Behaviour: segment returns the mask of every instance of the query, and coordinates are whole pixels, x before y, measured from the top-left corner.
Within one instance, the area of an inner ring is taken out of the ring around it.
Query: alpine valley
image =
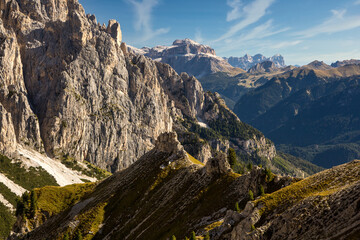
[[[279,54],[269,58],[260,55],[226,58],[217,57],[212,48],[187,39],[175,41],[172,46],[136,49],[123,42],[120,24],[111,19],[106,26],[99,23],[94,15],[87,14],[78,0],[0,0],[0,239],[62,239],[66,240],[93,239],[247,239],[360,239],[360,161],[355,159],[357,155],[341,154],[335,149],[343,147],[357,151],[359,142],[359,94],[358,87],[360,67],[355,59],[329,66],[317,61],[302,67],[285,66],[284,58]],[[329,131],[329,124],[339,126]],[[272,140],[280,147],[283,152],[279,151]]]

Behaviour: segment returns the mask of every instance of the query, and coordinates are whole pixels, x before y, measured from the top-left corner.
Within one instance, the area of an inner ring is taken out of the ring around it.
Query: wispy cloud
[[[237,40],[242,41],[247,41],[255,39],[261,39],[278,34],[289,30],[291,28],[284,28],[277,30],[274,29],[273,25],[273,21],[272,19],[252,29],[249,33],[241,35],[240,39]]]
[[[271,5],[275,0],[255,0],[248,4],[244,6],[241,0],[228,0],[227,3],[232,9],[227,15],[227,21],[233,21],[239,19],[241,20],[234,25],[223,35],[215,41],[221,41],[232,37],[240,31],[250,25],[256,22],[262,18],[266,13],[266,11]]]
[[[159,35],[168,33],[170,30],[170,28],[165,28],[155,29],[155,31],[152,27],[152,11],[155,6],[159,4],[158,0],[144,0],[140,1],[134,0],[125,0],[130,3],[134,6],[135,13],[137,18],[135,22],[135,29],[138,31],[142,31],[143,35],[143,37],[142,41],[146,41],[155,37]]]
[[[330,34],[349,30],[360,27],[360,15],[354,15],[350,16],[346,14],[347,10],[332,10],[332,16],[320,24],[311,28],[296,33],[293,35],[305,38],[310,38],[320,34]]]
[[[360,0],[358,0],[353,3],[356,5],[360,5]]]
[[[297,40],[293,41],[286,41],[280,42],[270,46],[269,47],[273,49],[279,49],[295,46],[303,42],[302,40]]]
[[[241,6],[243,5],[241,1],[242,0],[227,0],[227,5],[231,7],[233,9],[227,13],[227,21],[232,21],[237,19],[241,17],[242,13],[241,12]]]
[[[202,33],[200,29],[196,29],[195,36],[194,40],[199,43],[202,43],[204,40],[203,36],[202,38]]]

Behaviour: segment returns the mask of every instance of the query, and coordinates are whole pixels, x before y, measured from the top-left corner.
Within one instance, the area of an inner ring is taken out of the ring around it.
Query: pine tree
[[[37,206],[37,196],[33,189],[30,194],[30,216],[32,219],[35,215],[38,207]]]
[[[250,172],[252,170],[253,166],[253,165],[250,161],[247,165],[247,168]]]
[[[68,233],[65,233],[63,239],[64,240],[70,240],[69,235]]]
[[[237,160],[237,158],[236,153],[234,149],[233,148],[229,148],[228,153],[228,161],[232,169],[236,164]]]
[[[75,236],[75,240],[83,240],[83,237],[81,232],[79,231],[77,231]]]
[[[196,235],[194,231],[191,233],[191,235],[190,240],[196,240]]]
[[[210,236],[208,231],[204,238],[204,240],[210,240]]]
[[[259,191],[259,195],[264,196],[265,194],[264,187],[261,185],[260,184]]]

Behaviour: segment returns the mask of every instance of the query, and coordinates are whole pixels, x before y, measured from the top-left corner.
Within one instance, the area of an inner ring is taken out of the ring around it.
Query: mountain
[[[360,65],[349,65],[333,68],[321,62],[314,62],[305,66],[277,76],[262,86],[246,94],[239,100],[234,109],[239,117],[261,130],[277,144],[281,144],[280,150],[294,155],[303,157],[324,167],[331,167],[360,157],[359,133],[360,127],[358,120],[358,103],[360,95],[359,89]],[[342,161],[338,162],[341,156]]]
[[[279,71],[279,69],[274,62],[270,61],[266,61],[259,63],[255,65],[248,70],[248,73],[254,74],[257,73],[269,73]]]
[[[265,61],[257,64],[248,70],[248,72],[239,74],[234,76],[231,76],[225,73],[214,73],[203,77],[199,79],[203,87],[208,90],[220,93],[225,100],[227,105],[232,109],[233,109],[236,103],[242,96],[250,91],[263,85],[269,81],[276,76],[295,69],[295,67],[291,66],[286,67],[282,68],[278,68],[273,62],[269,61]]]
[[[14,229],[15,233],[8,239],[76,239],[80,238],[103,239],[170,239],[173,235],[178,239],[183,239],[188,236],[195,235],[200,238],[207,235],[212,239],[310,239],[314,238],[355,239],[360,236],[359,213],[360,186],[359,184],[360,162],[356,161],[319,173],[300,181],[289,177],[276,176],[266,169],[256,167],[244,175],[237,174],[232,171],[224,155],[220,154],[203,165],[191,157],[178,142],[174,133],[166,133],[159,136],[154,148],[129,167],[98,184],[90,184],[74,185],[63,188],[47,188],[35,189],[31,196],[23,197],[22,202],[17,210],[18,218]],[[28,198],[34,199],[30,205],[25,204]]]
[[[338,61],[334,63],[331,64],[332,68],[333,66],[334,68],[343,66],[348,65],[360,64],[360,60],[351,59],[351,60]]]
[[[0,3],[0,46],[0,150],[1,156],[0,177],[5,186],[0,185],[0,215],[7,221],[0,221],[0,234],[3,238],[10,230],[16,203],[16,197],[31,189],[47,185],[58,186],[98,180],[110,175],[106,170],[113,173],[125,170],[156,145],[156,139],[164,132],[175,131],[185,150],[202,163],[206,163],[220,152],[227,153],[234,148],[236,160],[232,167],[239,173],[245,172],[247,164],[260,164],[278,174],[304,177],[320,170],[316,166],[277,152],[273,143],[258,130],[243,122],[228,108],[219,94],[204,91],[199,81],[185,73],[179,74],[167,64],[130,52],[122,40],[122,33],[118,22],[110,20],[107,26],[98,24],[94,15],[86,15],[82,6],[75,0],[51,0],[21,1],[6,0]],[[187,51],[192,42],[176,41],[174,49]],[[213,59],[210,48],[189,51],[205,51],[208,58]],[[75,189],[67,186],[66,195]],[[90,183],[85,186],[96,186]]]
[[[143,47],[145,48],[137,49],[128,45],[129,51],[138,54],[144,55],[156,61],[166,63],[173,67],[178,73],[185,72],[190,75],[194,76],[198,78],[204,76],[217,72],[225,72],[232,75],[243,72],[241,69],[235,68],[225,61],[223,58],[216,56],[215,50],[205,45],[200,44],[190,39],[186,39],[182,40],[175,40],[171,46],[157,46],[153,48]]]
[[[228,63],[234,67],[237,67],[243,69],[247,71],[251,68],[255,66],[256,64],[261,63],[266,61],[270,61],[274,63],[277,68],[281,68],[286,66],[285,63],[284,58],[279,54],[275,55],[272,57],[268,58],[260,54],[256,54],[255,56],[251,56],[247,54],[242,57],[233,57],[225,58],[225,59]]]
[[[315,60],[315,61],[312,62],[307,65],[303,66],[303,68],[313,69],[320,70],[327,70],[332,69],[332,66],[325,64],[324,62]]]

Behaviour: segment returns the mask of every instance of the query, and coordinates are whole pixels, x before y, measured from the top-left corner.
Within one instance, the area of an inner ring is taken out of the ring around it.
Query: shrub
[[[254,196],[252,191],[250,189],[249,192],[249,198],[252,202],[254,200]]]
[[[235,204],[235,210],[238,212],[240,212],[239,203],[237,201]]]
[[[251,231],[254,231],[256,229],[254,225],[251,225]]]
[[[204,240],[210,240],[210,236],[208,231],[204,238]]]
[[[259,195],[264,196],[265,194],[264,187],[261,185],[260,184],[259,191]]]
[[[191,235],[190,240],[196,240],[196,235],[194,231],[191,233]]]
[[[265,170],[265,176],[266,174],[265,179],[266,182],[270,182],[272,181],[274,177],[272,172],[271,172],[270,168],[265,168],[264,172]]]

